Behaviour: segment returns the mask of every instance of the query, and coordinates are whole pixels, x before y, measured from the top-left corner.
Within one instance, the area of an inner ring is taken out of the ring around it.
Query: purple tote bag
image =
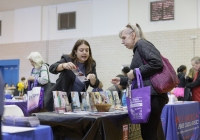
[[[147,123],[151,110],[151,104],[150,106],[151,97],[150,95],[151,91],[151,87],[149,86],[144,87],[141,74],[139,68],[136,68],[136,80],[133,80],[131,88],[131,93],[129,93],[129,97],[126,97],[127,103],[128,112],[129,116],[130,119],[132,124],[134,124]],[[138,86],[138,88],[137,89],[133,89],[135,85],[136,81]]]

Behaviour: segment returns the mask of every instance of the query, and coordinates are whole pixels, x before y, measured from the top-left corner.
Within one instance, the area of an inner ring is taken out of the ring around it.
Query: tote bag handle
[[[144,87],[144,84],[143,83],[141,74],[139,68],[134,69],[136,70],[136,79],[132,81],[132,84],[131,89],[134,89],[135,83],[137,81],[138,88],[140,88]]]

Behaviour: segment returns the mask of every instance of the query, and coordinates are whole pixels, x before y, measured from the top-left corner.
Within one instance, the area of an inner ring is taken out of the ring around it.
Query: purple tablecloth
[[[30,115],[27,110],[27,101],[15,100],[5,100],[4,103],[5,101],[5,105],[16,105],[21,108],[24,114],[24,116],[30,116]]]

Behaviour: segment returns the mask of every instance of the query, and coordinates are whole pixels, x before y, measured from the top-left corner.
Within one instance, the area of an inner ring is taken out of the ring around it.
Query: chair
[[[4,105],[4,112],[3,116],[24,116],[23,112],[22,112],[21,108],[17,107],[19,106],[13,105]]]

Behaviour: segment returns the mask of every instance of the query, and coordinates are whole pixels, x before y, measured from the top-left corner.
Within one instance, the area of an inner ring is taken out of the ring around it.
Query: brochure
[[[72,91],[71,93],[72,103],[73,111],[80,111],[81,110],[81,106],[79,98],[79,93],[76,91]]]
[[[100,91],[100,93],[102,100],[102,104],[110,104],[109,97],[108,99],[108,94],[104,91]]]
[[[97,111],[96,107],[95,106],[95,97],[94,92],[88,92],[89,98],[90,107],[91,111]]]
[[[87,111],[88,109],[89,111],[89,102],[87,100],[90,98],[87,99],[88,94],[86,93],[88,92],[80,92],[81,94],[82,101],[81,110]]]
[[[86,77],[85,76],[78,67],[77,65],[77,68],[73,70],[72,70],[74,74],[78,77],[78,79],[82,82],[88,81]]]
[[[115,106],[121,106],[121,100],[120,99],[117,91],[113,91],[113,96],[115,104]]]
[[[115,102],[114,101],[112,92],[108,90],[106,90],[107,96],[108,94],[109,103],[113,105],[111,107],[112,109],[115,108]]]
[[[62,113],[71,111],[71,105],[69,103],[68,98],[66,92],[58,91],[53,91],[54,105],[55,111],[58,113]]]
[[[95,97],[94,95],[95,103],[96,104],[102,104],[102,99],[99,92],[94,92]]]

